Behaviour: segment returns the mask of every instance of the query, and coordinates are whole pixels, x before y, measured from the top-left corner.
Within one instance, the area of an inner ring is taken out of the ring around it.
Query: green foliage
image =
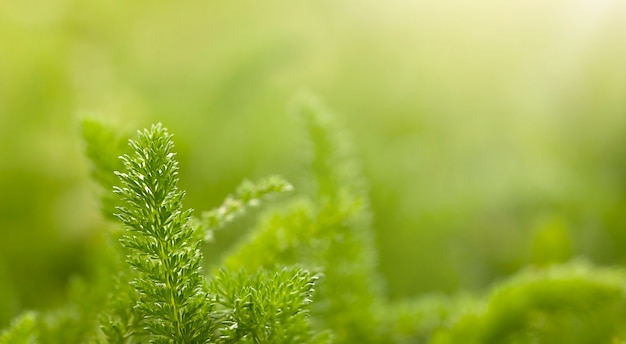
[[[207,343],[212,336],[212,325],[208,316],[212,307],[202,274],[200,242],[194,239],[195,228],[190,225],[191,210],[183,210],[184,193],[178,189],[178,164],[174,157],[172,136],[159,124],[139,133],[138,139],[129,141],[135,154],[122,156],[126,172],[116,172],[122,184],[113,190],[121,196],[123,204],[116,215],[128,230],[121,240],[122,245],[129,250],[127,261],[138,274],[132,282],[139,295],[137,306],[148,330],[152,334],[154,343]]]
[[[388,336],[386,342],[401,343],[429,343],[433,333],[456,322],[463,315],[470,310],[475,309],[481,306],[479,302],[472,297],[466,296],[448,297],[450,296],[431,294],[433,295],[425,295],[415,299],[398,301],[380,308],[379,310],[383,325]]]
[[[105,337],[109,343],[126,343],[131,339],[141,342],[146,342],[149,337],[149,333],[145,330],[144,317],[141,310],[136,306],[139,300],[139,294],[132,284],[130,283],[132,274],[126,265],[117,264],[120,268],[114,278],[115,279],[112,293],[110,293],[105,307],[99,318],[100,328]]]
[[[85,118],[81,123],[82,136],[85,143],[85,153],[92,164],[91,169],[91,177],[102,187],[101,198],[101,208],[102,212],[105,216],[113,218],[117,206],[119,206],[119,199],[110,191],[117,183],[117,178],[113,172],[123,169],[123,163],[118,157],[127,151],[127,144],[128,138],[117,129],[101,121],[91,118]]]
[[[309,305],[312,301],[316,276],[300,268],[284,268],[274,272],[259,270],[252,274],[242,270],[237,273],[233,273],[223,269],[219,271],[212,281],[210,288],[216,299],[217,307],[223,328],[219,334],[220,342],[227,343],[321,343],[329,340],[325,333],[320,334],[313,331],[309,323]]]
[[[87,155],[92,160],[92,175],[102,188],[103,215],[119,220],[125,229],[107,234],[113,246],[95,254],[88,278],[74,278],[66,304],[52,311],[26,312],[0,334],[0,344],[44,343],[316,343],[593,343],[618,342],[626,338],[626,272],[619,269],[602,269],[580,262],[564,263],[572,256],[568,226],[558,218],[538,223],[530,255],[534,266],[499,284],[485,299],[470,295],[428,295],[408,300],[389,301],[377,270],[377,260],[368,189],[346,135],[318,102],[308,99],[301,104],[297,114],[309,140],[308,154],[309,180],[301,181],[304,191],[268,210],[212,272],[203,267],[203,243],[212,233],[265,198],[295,189],[285,180],[275,175],[255,183],[246,180],[218,207],[194,217],[192,210],[184,207],[185,192],[178,187],[179,168],[172,136],[160,123],[142,131],[129,141],[130,151],[118,144],[124,137],[115,130],[94,120],[86,120],[82,125]]]
[[[531,269],[497,286],[479,311],[467,313],[449,328],[442,330],[435,335],[433,344],[453,343],[601,343],[622,342],[626,337],[626,278],[623,270],[599,269],[583,263],[573,263],[562,266],[555,266],[544,270]]]
[[[295,88],[312,88],[342,113],[366,172],[380,264],[389,298],[396,303],[428,293],[479,293],[527,265],[562,264],[572,257],[585,257],[598,266],[622,266],[626,261],[626,136],[624,89],[626,84],[625,1],[608,1],[601,6],[586,6],[594,1],[451,2],[447,1],[268,1],[243,3],[236,1],[153,1],[9,0],[0,2],[0,153],[0,329],[8,326],[12,318],[29,309],[44,312],[66,304],[68,283],[75,275],[88,276],[91,268],[83,263],[122,232],[122,226],[103,221],[93,208],[96,203],[75,134],[75,114],[87,111],[129,126],[162,121],[175,134],[186,206],[196,208],[196,218],[222,201],[244,177],[253,180],[278,172],[296,186],[295,197],[302,199],[311,186],[297,165],[307,153],[290,139],[307,136],[292,126],[284,108]],[[207,267],[219,266],[225,253],[256,220],[251,216],[229,225],[202,249]],[[102,194],[115,200],[110,188],[118,183],[113,171],[124,169],[117,156],[128,152],[124,130],[112,127],[121,136],[120,147],[100,156],[118,165],[107,172],[113,181]],[[546,214],[564,224],[564,231],[541,223]],[[283,195],[270,207],[281,208],[290,195]],[[90,287],[101,283],[85,278]],[[113,214],[115,202],[104,213]]]
[[[64,306],[57,309],[45,312],[26,312],[20,318],[16,319],[12,327],[6,331],[0,340],[1,344],[22,343],[53,344],[58,343],[91,343],[97,338],[98,316],[104,308],[112,281],[110,277],[114,273],[113,266],[109,264],[111,251],[105,251],[98,262],[98,266],[94,266],[94,275],[91,281],[81,278],[76,278],[71,282],[67,298],[67,302]]]
[[[296,200],[284,209],[268,214],[250,236],[226,261],[226,265],[233,270],[242,267],[253,269],[260,267],[271,268],[278,266],[300,263],[312,269],[319,269],[324,276],[319,288],[319,298],[324,301],[313,305],[313,313],[320,318],[321,326],[333,329],[334,339],[337,343],[370,342],[378,341],[381,331],[376,320],[376,307],[379,296],[378,283],[375,268],[375,252],[369,220],[368,203],[357,168],[352,160],[346,140],[336,128],[331,116],[311,99],[300,106],[299,113],[312,143],[312,168],[317,187],[311,196]]]
[[[0,334],[0,343],[5,344],[31,344],[36,342],[35,331],[34,333],[38,314],[33,312],[26,312],[12,322],[11,326]]]
[[[303,270],[284,270],[274,275],[261,274],[249,281],[250,286],[242,284],[249,276],[239,273],[230,284],[225,272],[218,274],[214,283],[215,295],[209,292],[201,267],[202,256],[200,251],[201,237],[198,233],[219,227],[233,216],[241,213],[244,206],[255,206],[260,199],[274,193],[291,190],[291,185],[279,177],[270,177],[256,184],[244,180],[234,196],[229,196],[221,207],[204,213],[201,220],[193,220],[191,210],[184,211],[182,205],[184,193],[178,189],[178,167],[170,134],[160,124],[139,133],[138,138],[130,141],[134,154],[121,156],[126,171],[116,173],[122,185],[113,189],[121,198],[116,215],[127,228],[120,241],[125,250],[126,260],[133,269],[122,271],[118,276],[114,295],[109,300],[108,310],[101,318],[103,334],[110,343],[125,343],[130,340],[160,343],[204,343],[216,340],[244,341],[249,339],[255,342],[268,340],[299,343],[312,338],[306,316],[314,279],[309,273]],[[265,302],[254,307],[228,309],[227,300],[239,300],[246,297]],[[274,323],[264,325],[260,329],[255,327],[259,316]],[[237,321],[238,331],[232,333],[233,321]],[[248,296],[240,294],[250,290],[256,291]],[[234,299],[227,299],[230,294],[237,295]],[[228,289],[234,285],[241,290]],[[269,334],[265,328],[271,325]],[[295,295],[303,296],[300,301]]]
[[[230,195],[223,201],[222,205],[209,211],[203,212],[199,222],[205,232],[205,238],[209,241],[212,237],[212,231],[218,229],[238,216],[242,215],[245,211],[246,207],[254,207],[259,205],[261,199],[268,197],[277,193],[287,192],[293,190],[293,186],[279,176],[272,176],[255,183],[245,179],[237,188],[235,195]]]

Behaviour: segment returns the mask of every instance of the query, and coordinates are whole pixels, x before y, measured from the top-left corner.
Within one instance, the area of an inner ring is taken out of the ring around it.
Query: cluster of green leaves
[[[221,207],[203,213],[199,219],[192,216],[192,210],[183,208],[184,191],[178,189],[178,164],[171,134],[159,124],[139,132],[136,138],[130,140],[130,153],[118,143],[124,136],[111,127],[94,120],[84,120],[83,133],[87,143],[87,155],[92,159],[94,168],[92,174],[102,187],[113,191],[102,195],[103,213],[109,218],[117,218],[124,226],[124,231],[110,233],[120,245],[100,261],[103,274],[95,278],[93,288],[87,288],[81,280],[69,304],[56,312],[26,313],[2,334],[0,343],[40,343],[80,342],[139,343],[292,342],[322,342],[324,338],[310,328],[308,312],[317,275],[295,266],[271,270],[257,270],[253,273],[221,271],[210,277],[203,271],[201,246],[206,233],[223,226],[234,217],[242,214],[245,207],[258,205],[260,199],[276,193],[290,191],[293,187],[280,177],[270,177],[255,183],[244,181],[234,195],[228,196]]]
[[[183,207],[185,192],[178,188],[179,170],[172,135],[160,123],[140,132],[130,142],[130,150],[119,143],[127,139],[112,127],[90,119],[83,122],[83,135],[87,143],[87,154],[93,163],[93,177],[103,187],[102,210],[107,218],[118,219],[124,230],[110,233],[113,245],[98,255],[91,280],[76,280],[72,285],[68,305],[52,312],[26,312],[0,335],[0,344],[17,343],[445,343],[597,343],[623,340],[626,336],[626,272],[615,269],[599,269],[583,263],[534,267],[500,284],[486,297],[432,295],[393,303],[387,301],[377,269],[377,260],[366,185],[353,156],[346,133],[340,130],[329,113],[313,100],[307,100],[298,111],[311,144],[309,188],[265,212],[257,223],[221,261],[215,263],[217,269],[206,271],[203,258],[203,243],[215,229],[225,228],[232,219],[270,195],[291,191],[292,185],[275,175],[255,183],[246,181],[218,207],[194,217],[192,210]]]
[[[353,159],[346,134],[340,130],[330,116],[314,99],[304,101],[299,110],[312,146],[311,168],[315,187],[306,194],[300,195],[289,204],[281,209],[267,214],[259,223],[258,227],[251,232],[225,261],[225,265],[231,269],[245,268],[249,269],[262,268],[272,269],[282,265],[302,264],[313,269],[319,269],[323,274],[317,295],[321,301],[313,304],[313,314],[319,321],[321,328],[328,328],[332,330],[334,341],[338,343],[361,343],[376,342],[380,340],[382,331],[376,318],[380,292],[379,281],[376,275],[376,260],[373,236],[370,224],[367,195],[364,182]]]
[[[312,301],[312,296],[317,276],[296,266],[269,273],[267,270],[258,270],[252,274],[243,270],[234,273],[223,268],[215,275],[210,286],[210,290],[215,297],[215,301],[222,327],[219,334],[219,341],[225,343],[277,343],[286,341],[296,343],[320,343],[327,342],[327,334],[314,332],[308,321],[309,314],[308,306]]]
[[[229,196],[221,207],[203,214],[200,220],[192,218],[192,210],[183,210],[184,192],[178,189],[178,166],[173,149],[172,135],[159,124],[138,134],[138,138],[129,142],[135,154],[121,156],[126,172],[116,172],[122,185],[113,189],[120,196],[121,206],[117,207],[116,215],[127,229],[120,241],[126,253],[126,261],[133,268],[127,276],[132,276],[132,288],[119,296],[110,316],[105,317],[102,323],[103,332],[110,343],[124,343],[129,340],[146,340],[156,343],[206,343],[224,341],[236,342],[249,340],[257,342],[271,339],[275,342],[302,342],[311,331],[301,331],[309,326],[305,316],[314,279],[301,269],[284,270],[273,275],[263,272],[255,277],[248,274],[239,276],[236,283],[225,274],[220,274],[212,280],[210,292],[201,264],[203,260],[200,248],[204,232],[221,226],[248,205],[255,205],[259,199],[270,194],[290,190],[290,185],[278,177],[271,177],[256,184],[246,181],[239,187],[235,196]],[[277,319],[270,325],[256,326],[264,319]],[[306,295],[299,304],[294,295]],[[135,300],[135,304],[128,307],[127,300]],[[257,305],[258,300],[264,300],[265,305]]]

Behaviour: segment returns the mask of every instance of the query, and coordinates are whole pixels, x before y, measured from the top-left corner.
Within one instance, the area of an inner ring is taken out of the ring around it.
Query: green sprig
[[[317,343],[328,342],[328,332],[320,332],[316,334],[312,329],[309,320],[309,306],[312,301],[312,296],[317,276],[301,268],[292,267],[279,269],[274,271],[261,269],[251,274],[241,269],[237,274],[224,269],[220,270],[210,284],[211,291],[216,295],[217,309],[221,316],[222,328],[220,332],[220,340],[224,343]]]
[[[192,210],[183,210],[182,201],[185,193],[178,189],[178,164],[174,157],[172,136],[160,123],[140,133],[136,139],[129,142],[135,154],[121,156],[126,172],[116,172],[122,185],[113,189],[121,197],[123,204],[115,215],[127,228],[126,234],[120,239],[122,246],[129,250],[126,261],[138,272],[132,283],[139,295],[137,306],[145,318],[145,323],[155,343],[204,343],[210,340],[212,329],[209,317],[212,304],[206,290],[206,283],[201,274],[202,255],[199,248],[201,241],[195,240],[194,227],[189,224]]]
[[[272,176],[254,183],[248,180],[244,180],[238,187],[234,195],[229,195],[219,207],[202,213],[201,219],[199,220],[204,232],[204,238],[208,241],[212,239],[214,230],[218,229],[235,218],[245,213],[246,208],[258,206],[261,200],[276,194],[288,192],[293,190],[293,186],[280,176]]]

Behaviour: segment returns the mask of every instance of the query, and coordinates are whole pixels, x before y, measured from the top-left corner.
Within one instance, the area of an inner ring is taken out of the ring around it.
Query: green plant
[[[127,261],[136,273],[132,283],[138,295],[137,308],[147,330],[157,343],[204,343],[210,340],[213,330],[211,318],[212,303],[202,273],[201,265],[200,240],[194,240],[195,229],[190,222],[192,210],[183,210],[184,193],[178,189],[178,165],[174,157],[172,136],[159,124],[139,134],[138,139],[129,141],[135,154],[122,156],[126,172],[116,172],[122,184],[113,190],[121,197],[123,206],[118,207],[116,215],[128,230],[119,242],[128,250]],[[108,337],[117,339],[112,332],[107,332]]]
[[[361,175],[345,133],[319,104],[309,99],[298,110],[310,143],[310,177],[300,183],[309,186],[265,211],[256,225],[209,271],[203,259],[204,242],[214,239],[212,232],[229,229],[229,223],[265,198],[294,190],[291,184],[276,175],[256,182],[244,181],[219,207],[196,215],[183,205],[185,192],[178,188],[179,170],[172,135],[160,123],[138,133],[128,147],[120,144],[128,137],[95,120],[84,120],[83,129],[87,154],[92,161],[92,176],[102,187],[102,212],[107,219],[117,219],[123,226],[108,233],[112,245],[94,254],[90,276],[72,281],[67,304],[55,311],[25,312],[0,334],[0,344],[19,343],[331,343],[588,343],[619,341],[626,337],[626,273],[619,269],[600,269],[580,261],[552,266],[548,260],[496,285],[488,297],[432,295],[389,303],[376,268],[377,260],[365,179]]]
[[[376,259],[369,214],[365,184],[350,150],[349,141],[323,108],[312,99],[303,103],[298,112],[312,144],[313,156],[310,163],[315,187],[285,207],[269,214],[261,220],[259,225],[226,260],[226,266],[232,269],[244,267],[249,269],[264,268],[274,268],[281,265],[303,264],[308,267],[322,270],[324,278],[320,282],[318,297],[323,301],[312,305],[312,311],[323,326],[332,329],[334,340],[339,343],[363,343],[380,341],[384,329],[380,328],[377,316],[380,299],[379,279],[376,275]]]
[[[116,250],[124,257],[125,263],[118,259],[102,259],[104,271],[118,271],[113,279],[96,281],[103,283],[91,291],[82,288],[75,298],[76,303],[97,297],[99,302],[85,304],[85,309],[71,305],[52,313],[26,313],[2,334],[2,343],[25,342],[69,342],[106,341],[110,343],[149,342],[153,343],[274,342],[304,343],[323,338],[310,330],[307,309],[311,300],[316,276],[298,267],[263,270],[247,273],[242,270],[231,273],[224,270],[211,278],[210,290],[202,266],[201,245],[207,234],[241,214],[246,206],[256,206],[262,197],[291,190],[291,185],[278,176],[267,178],[257,183],[244,181],[233,196],[227,197],[222,206],[202,214],[200,218],[192,218],[192,210],[183,210],[184,192],[178,189],[178,166],[173,149],[172,135],[159,124],[138,133],[137,138],[130,140],[131,153],[122,155],[120,165],[110,157],[123,149],[118,143],[120,137],[112,128],[91,119],[83,122],[83,134],[87,142],[87,153],[94,163],[93,177],[106,189],[112,187],[118,198],[104,192],[102,212],[108,217],[119,219],[126,229],[112,234],[122,245]],[[111,177],[113,167],[121,171],[115,171],[117,182]],[[108,293],[107,288],[113,288],[114,293]],[[108,294],[105,301],[100,297]]]
[[[546,269],[529,269],[521,272],[515,277],[496,286],[486,299],[471,311],[467,311],[448,327],[438,330],[433,339],[433,344],[457,343],[621,343],[626,337],[626,283],[624,271],[620,270],[595,268],[584,262],[573,262],[566,265],[550,267]]]

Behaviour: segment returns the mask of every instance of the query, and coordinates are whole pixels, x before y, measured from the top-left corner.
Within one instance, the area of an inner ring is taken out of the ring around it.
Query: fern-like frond
[[[364,196],[367,191],[367,183],[362,175],[359,162],[356,158],[352,141],[348,132],[338,123],[337,118],[315,97],[310,95],[301,98],[296,110],[297,116],[303,123],[303,133],[308,139],[308,143],[310,156],[308,161],[310,169],[313,173],[313,178],[317,187],[316,196],[321,199],[338,197],[346,193],[353,196]]]
[[[121,170],[123,166],[122,162],[118,157],[128,150],[128,137],[111,126],[92,118],[84,118],[81,123],[81,129],[83,140],[85,144],[85,152],[91,163],[90,172],[92,177],[101,187],[101,211],[107,217],[113,219],[116,207],[120,205],[116,196],[109,191],[117,184],[117,178],[114,174],[114,171]]]
[[[272,176],[254,183],[248,180],[244,180],[238,187],[234,195],[229,195],[220,206],[209,211],[203,212],[199,222],[204,233],[205,240],[209,240],[213,237],[212,234],[214,230],[218,229],[235,218],[245,213],[246,208],[258,206],[262,199],[280,193],[288,192],[293,190],[293,186],[280,176]]]
[[[306,101],[299,110],[311,142],[312,150],[311,166],[318,189],[309,197],[301,198],[282,210],[267,215],[234,254],[226,259],[226,266],[235,269],[242,267],[253,269],[257,267],[274,268],[281,265],[302,264],[308,268],[322,271],[325,277],[320,283],[317,294],[323,301],[312,306],[313,313],[322,319],[323,327],[331,329],[337,343],[369,343],[378,341],[380,332],[376,315],[380,294],[375,270],[376,258],[372,230],[370,226],[369,203],[357,165],[346,140],[330,114],[322,109],[315,101]]]
[[[217,308],[223,325],[220,334],[220,343],[321,343],[328,340],[328,333],[314,333],[309,322],[309,306],[312,301],[312,295],[317,277],[309,272],[300,268],[283,268],[273,272],[264,269],[251,273],[241,270],[236,274],[223,269],[219,271],[210,284],[212,292],[216,296]]]
[[[126,233],[121,240],[122,245],[129,250],[127,261],[138,273],[132,282],[140,297],[136,306],[144,316],[146,327],[152,335],[152,343],[207,343],[210,339],[212,330],[209,315],[212,304],[206,290],[206,284],[201,271],[201,261],[200,242],[194,232],[194,227],[189,224],[192,210],[183,210],[184,192],[178,189],[178,166],[173,149],[172,136],[162,125],[158,124],[139,133],[137,138],[130,141],[134,154],[121,156],[126,171],[116,173],[122,183],[113,190],[120,195],[123,203],[116,215],[126,227]]]
[[[122,266],[115,277],[115,281],[112,293],[109,294],[109,298],[104,311],[100,316],[100,328],[106,339],[109,344],[127,344],[131,339],[135,342],[145,342],[141,339],[149,338],[149,334],[145,329],[143,314],[136,306],[139,296],[137,290],[129,283],[132,279],[132,272]]]

